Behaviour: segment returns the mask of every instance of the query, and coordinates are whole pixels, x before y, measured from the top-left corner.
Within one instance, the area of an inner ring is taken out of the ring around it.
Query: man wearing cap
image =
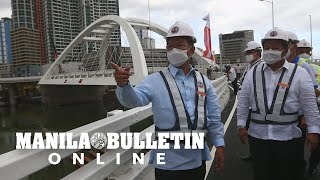
[[[298,110],[302,108],[308,127],[308,133],[307,137],[310,149],[313,150],[318,146],[318,135],[320,132],[320,123],[319,114],[316,103],[313,85],[306,70],[294,64],[288,62],[285,58],[288,52],[288,37],[286,32],[277,27],[270,30],[262,40],[264,62],[249,71],[244,79],[239,97],[237,116],[237,124],[239,131],[246,132],[246,123],[249,112],[249,107],[252,108],[248,133],[250,141],[250,151],[253,157],[254,176],[254,180],[299,180],[303,179],[304,171],[303,166],[304,158],[300,152],[301,131],[298,127]],[[240,134],[244,140],[247,138],[247,133]]]
[[[248,42],[244,51],[246,59],[246,62],[249,63],[247,66],[241,79],[240,78],[239,95],[241,92],[241,86],[247,73],[248,73],[250,69],[252,69],[256,66],[260,64],[262,62],[261,57],[262,49],[260,44],[254,41],[249,41],[251,42]],[[250,152],[249,155],[240,158],[245,161],[249,161],[252,160],[252,157]],[[248,139],[241,139],[246,136],[240,135],[243,133],[247,133],[247,131],[244,132],[239,132],[240,136],[240,139],[243,144],[244,144],[248,143],[245,141]],[[249,120],[250,116],[251,106],[249,109],[248,121],[247,119],[246,125],[246,129],[248,130],[249,126],[250,118]],[[243,129],[238,129],[241,130]]]
[[[111,64],[115,70],[114,76],[118,86],[116,92],[117,97],[121,104],[130,108],[144,106],[152,102],[152,108],[156,134],[159,132],[206,132],[208,138],[213,145],[217,147],[215,155],[215,169],[218,171],[222,170],[224,162],[224,137],[223,124],[221,123],[219,99],[216,94],[211,83],[207,78],[190,66],[189,61],[195,50],[194,44],[196,41],[192,28],[184,22],[178,21],[170,28],[166,38],[167,42],[167,57],[170,64],[168,68],[157,73],[154,73],[146,77],[141,83],[134,87],[130,84],[129,77],[129,68],[122,68],[115,64]],[[180,145],[181,149],[173,149],[173,144],[170,140],[170,149],[156,149],[151,151],[150,159],[149,163],[154,165],[155,169],[155,178],[158,180],[197,179],[204,179],[206,168],[205,161],[211,159],[210,155],[210,151],[205,141],[205,149],[184,149],[184,145]],[[157,164],[157,153],[165,153],[164,164]]]

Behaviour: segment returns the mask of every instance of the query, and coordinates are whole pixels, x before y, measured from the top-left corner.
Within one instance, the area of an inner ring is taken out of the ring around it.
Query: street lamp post
[[[313,47],[312,44],[313,44],[312,41],[313,41],[312,34],[312,16],[310,13],[309,17],[310,23],[310,35],[311,47]],[[313,56],[311,53],[311,62],[313,60]]]
[[[266,0],[258,0],[260,1],[264,1],[270,3],[271,3],[272,7],[272,26],[274,29],[274,5],[273,0],[270,1]]]

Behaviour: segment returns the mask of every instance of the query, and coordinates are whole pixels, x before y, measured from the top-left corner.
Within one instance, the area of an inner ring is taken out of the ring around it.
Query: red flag
[[[214,61],[214,58],[212,52],[211,44],[211,40],[210,23],[210,17],[208,13],[203,19],[205,22],[206,20],[206,25],[204,29],[204,41],[206,49],[203,54],[203,58],[204,57],[208,58]]]

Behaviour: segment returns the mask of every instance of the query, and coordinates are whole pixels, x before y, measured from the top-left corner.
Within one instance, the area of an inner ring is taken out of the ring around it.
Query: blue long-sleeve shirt
[[[159,73],[155,73],[148,76],[138,85],[134,87],[129,84],[123,87],[117,87],[116,93],[117,97],[121,104],[127,107],[131,108],[148,105],[152,101],[152,107],[154,122],[156,126],[162,129],[168,129],[173,127],[176,120],[167,89],[163,80]],[[149,163],[154,165],[157,168],[167,170],[183,170],[196,168],[202,165],[202,160],[211,160],[210,151],[206,143],[205,149],[173,149],[170,143],[171,148],[166,150],[158,149],[152,150]],[[207,92],[207,99],[206,103],[207,111],[207,123],[208,131],[207,136],[211,141],[211,143],[217,147],[224,146],[224,135],[223,124],[221,123],[219,99],[216,94],[214,89],[209,79],[205,77],[205,80]],[[192,67],[189,73],[186,76],[183,71],[171,65],[169,65],[170,72],[173,76],[176,82],[192,122],[194,121],[195,100],[196,92],[193,73],[194,69]],[[156,157],[156,153],[165,153],[165,165],[157,164]]]

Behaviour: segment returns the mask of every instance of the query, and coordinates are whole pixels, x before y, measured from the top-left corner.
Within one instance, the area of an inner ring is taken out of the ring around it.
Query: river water
[[[46,132],[50,131],[59,132],[64,132],[90,123],[105,118],[107,115],[107,107],[102,103],[91,103],[89,104],[82,104],[53,107],[48,107],[40,105],[20,105],[15,108],[0,108],[0,154],[2,154],[15,149],[16,144],[15,133],[18,132]],[[77,168],[72,164],[72,160],[69,158],[65,158],[59,165],[48,167],[26,178],[32,180],[41,180],[46,179],[51,180],[59,179],[65,176]]]

